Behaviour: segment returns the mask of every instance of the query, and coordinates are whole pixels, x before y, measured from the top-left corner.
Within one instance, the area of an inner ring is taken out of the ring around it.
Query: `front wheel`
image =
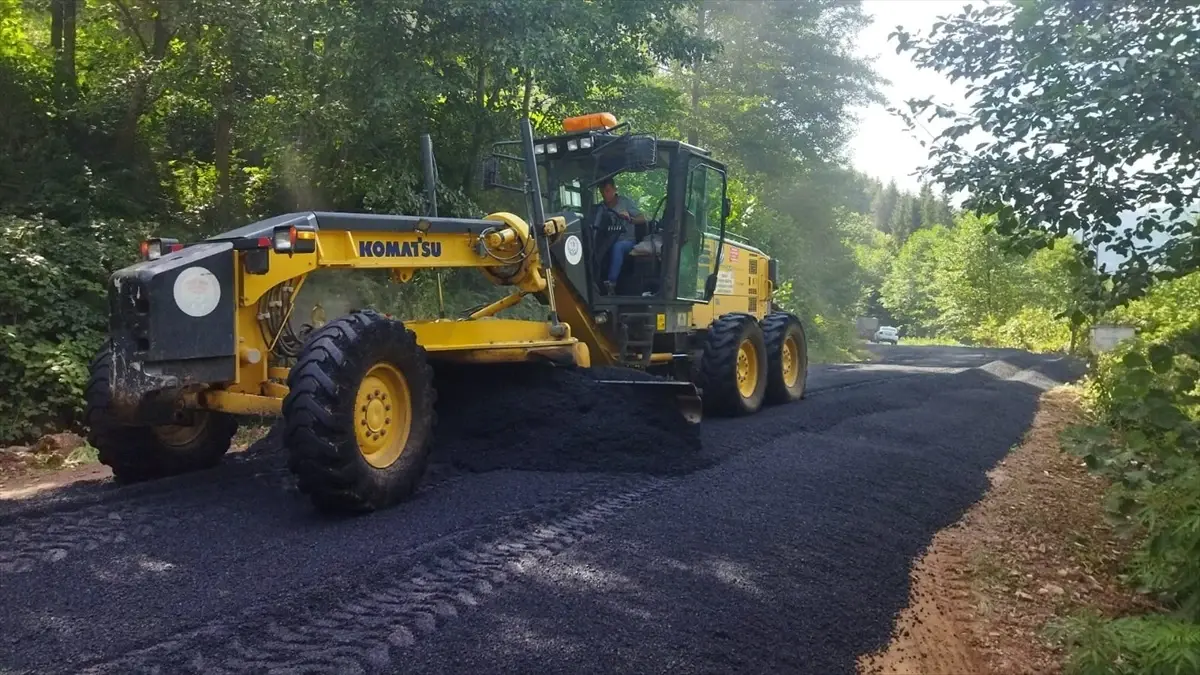
[[[801,322],[795,315],[785,312],[771,312],[760,323],[764,334],[768,364],[768,376],[766,394],[766,403],[777,404],[799,400],[804,396],[808,371],[808,356],[806,338]]]
[[[722,416],[739,416],[753,414],[761,408],[767,388],[767,352],[762,329],[753,316],[746,314],[726,314],[710,325],[699,368],[699,381],[706,413]]]
[[[87,441],[98,450],[98,461],[111,468],[115,480],[120,483],[134,483],[211,468],[219,463],[228,450],[238,427],[236,419],[230,414],[199,410],[186,412],[180,424],[153,426],[129,426],[118,423],[110,413],[112,361],[111,347],[107,342],[93,360],[85,395],[85,422],[88,427]]]
[[[321,510],[336,512],[366,512],[393,505],[414,493],[426,467],[435,423],[433,373],[413,333],[398,321],[388,319],[373,311],[357,311],[313,331],[288,378],[289,392],[283,403],[284,438],[289,454],[289,468],[297,477],[299,489]]]

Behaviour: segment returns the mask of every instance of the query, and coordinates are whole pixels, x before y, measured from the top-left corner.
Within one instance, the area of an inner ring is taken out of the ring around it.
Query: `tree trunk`
[[[75,64],[77,25],[76,21],[78,5],[76,0],[58,0],[63,6],[63,41],[60,68],[61,75],[65,84],[72,89],[77,85]]]
[[[122,159],[131,164],[136,157],[137,135],[140,116],[144,111],[149,93],[149,82],[147,76],[139,75],[132,87],[130,102],[126,112],[118,142],[118,150]],[[136,24],[131,24],[128,28],[146,49],[144,53],[147,60],[157,62],[165,58],[170,36],[166,18],[160,5],[155,8],[152,42],[149,46],[145,44]]]
[[[487,82],[487,68],[482,56],[477,70],[475,86],[475,93],[477,108],[475,112],[477,116],[473,131],[467,162],[464,172],[463,191],[469,191],[475,179],[476,163],[482,148],[485,118],[487,113],[486,88]]]
[[[226,223],[231,215],[231,174],[232,128],[234,123],[233,104],[233,84],[227,81],[222,86],[221,99],[215,121],[214,144],[214,163],[217,176],[216,213],[216,224]]]
[[[693,68],[691,100],[691,114],[692,118],[688,134],[688,143],[694,146],[699,146],[699,118],[701,95],[701,63],[698,59]],[[698,11],[698,35],[703,38],[706,33],[706,12],[705,3],[701,1]]]
[[[63,35],[64,13],[63,0],[51,0],[51,47],[57,58],[61,54],[63,47]]]
[[[75,68],[76,22],[77,0],[51,0],[51,44],[54,55],[54,64],[56,83],[67,89],[74,89],[76,83]]]

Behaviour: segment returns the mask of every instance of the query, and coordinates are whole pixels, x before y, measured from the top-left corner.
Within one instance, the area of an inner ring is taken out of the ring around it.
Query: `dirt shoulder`
[[[990,472],[991,489],[957,524],[938,533],[922,558],[913,567],[909,606],[898,617],[891,642],[885,650],[859,658],[859,671],[862,675],[987,673],[994,674],[1061,673],[1065,652],[1048,637],[1045,629],[1052,621],[1090,609],[1108,617],[1125,614],[1145,606],[1144,601],[1119,585],[1117,576],[1130,544],[1118,539],[1103,517],[1104,482],[1088,473],[1079,461],[1059,449],[1058,432],[1083,416],[1076,390],[1062,386],[1043,394],[1035,420],[1022,443]]]
[[[29,446],[0,447],[0,500],[24,499],[46,491],[85,481],[103,481],[112,478],[111,469],[99,463],[96,450],[87,444],[83,438],[73,433],[58,433],[45,436]],[[242,426],[233,440],[230,453],[243,452],[257,440],[267,435],[268,425],[260,422]]]

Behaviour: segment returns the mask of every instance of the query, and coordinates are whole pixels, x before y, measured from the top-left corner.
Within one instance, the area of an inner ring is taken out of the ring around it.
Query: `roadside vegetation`
[[[900,326],[905,344],[971,345],[1019,348],[1042,352],[1075,352],[1082,345],[1088,324],[1072,325],[1069,314],[1083,305],[1083,289],[1093,275],[1078,267],[1079,245],[1068,237],[1027,257],[1006,249],[1003,238],[995,231],[996,217],[967,213],[956,216],[953,222],[918,228],[901,241],[892,240],[876,252],[862,252],[863,257],[874,255],[878,272],[877,314],[882,324]]]
[[[882,304],[920,332],[972,342],[1048,348],[1080,346],[1081,331],[1101,320],[1134,325],[1139,335],[1110,352],[1089,356],[1092,368],[1082,387],[1086,418],[1063,431],[1062,445],[1108,485],[1103,508],[1132,552],[1120,561],[1125,586],[1148,601],[1124,612],[1100,612],[1096,606],[1068,609],[1053,626],[1066,649],[1064,669],[1073,674],[1200,673],[1200,344],[1200,233],[1198,227],[1197,103],[1200,99],[1200,10],[1192,2],[1058,2],[1034,1],[963,9],[922,37],[898,29],[895,44],[918,63],[969,85],[969,110],[956,110],[932,100],[911,101],[903,114],[911,124],[942,124],[930,146],[928,178],[948,193],[964,193],[964,216],[952,228],[916,233],[901,247],[893,267],[910,273],[890,276],[883,286]],[[1096,263],[1102,248],[1119,262],[1105,267]]]

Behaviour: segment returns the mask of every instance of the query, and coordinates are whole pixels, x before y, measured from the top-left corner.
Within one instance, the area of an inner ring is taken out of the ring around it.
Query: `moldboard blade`
[[[689,423],[696,424],[702,422],[702,402],[699,392],[693,383],[683,381],[661,380],[609,379],[599,379],[599,383],[607,385],[628,387],[643,391],[658,391],[664,396],[672,396],[680,412]]]

